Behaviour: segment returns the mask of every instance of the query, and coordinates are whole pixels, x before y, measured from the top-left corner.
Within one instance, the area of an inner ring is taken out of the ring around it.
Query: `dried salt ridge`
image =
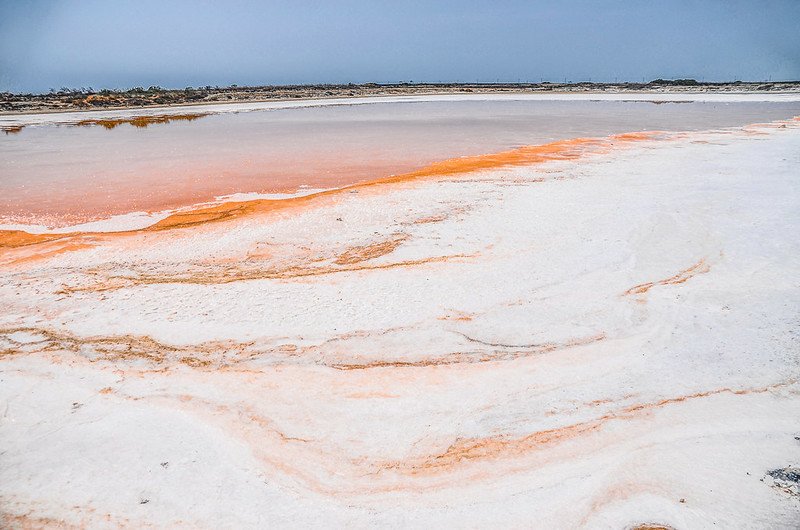
[[[797,527],[800,505],[784,483],[800,460],[797,321],[800,214],[800,120],[703,133],[630,135],[568,142],[446,162],[392,179],[280,201],[237,201],[170,215],[145,228],[122,232],[4,233],[0,259],[0,404],[0,507],[3,526],[262,527],[266,525],[511,526],[612,528]]]

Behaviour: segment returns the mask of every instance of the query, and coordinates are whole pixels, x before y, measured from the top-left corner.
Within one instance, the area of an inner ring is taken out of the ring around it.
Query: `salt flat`
[[[4,525],[113,527],[414,526],[585,528],[623,528],[648,523],[684,528],[795,528],[800,520],[798,492],[767,473],[800,464],[798,309],[800,305],[800,121],[796,120],[707,132],[626,135],[572,142],[427,171],[296,199],[235,202],[220,213],[159,218],[152,229],[118,233],[76,233],[6,245],[0,257],[0,506]]]

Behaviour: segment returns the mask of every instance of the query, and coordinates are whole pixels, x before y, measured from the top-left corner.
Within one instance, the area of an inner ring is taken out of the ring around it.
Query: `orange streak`
[[[66,236],[63,234],[33,234],[19,230],[8,230],[4,231],[0,231],[0,247],[14,248],[34,244],[61,239]]]
[[[32,234],[17,230],[0,231],[0,248],[14,248],[82,235],[130,234],[188,227],[234,219],[247,215],[269,213],[308,204],[323,198],[351,191],[433,177],[445,177],[485,170],[531,165],[557,160],[574,160],[589,152],[602,152],[611,148],[618,142],[624,143],[652,139],[661,133],[648,132],[617,135],[605,139],[581,138],[559,141],[541,145],[523,147],[496,153],[450,159],[435,163],[416,171],[298,197],[283,199],[260,199],[237,202],[227,202],[212,206],[198,208],[193,210],[177,212],[146,228],[119,232],[76,232],[60,234]]]
[[[404,234],[398,234],[390,239],[368,245],[352,247],[345,251],[333,262],[338,265],[346,265],[355,264],[382,256],[391,253],[403,243],[409,237]]]
[[[95,244],[86,243],[79,241],[64,241],[58,240],[44,248],[38,248],[35,254],[24,255],[8,260],[6,263],[11,265],[37,261],[43,259],[49,258],[57,255],[78,250],[93,248]]]
[[[623,293],[626,296],[637,294],[644,294],[657,285],[674,285],[684,283],[696,275],[706,273],[711,269],[704,258],[690,267],[668,278],[652,282],[645,283],[634,286]]]
[[[552,429],[536,432],[519,437],[512,437],[503,435],[481,438],[458,439],[443,452],[408,461],[385,463],[381,468],[392,469],[404,474],[413,475],[435,472],[448,472],[468,461],[514,457],[561,443],[599,429],[611,420],[630,419],[644,412],[691,400],[723,394],[744,395],[754,393],[764,393],[774,389],[794,384],[794,380],[761,388],[745,389],[737,389],[723,388],[629,406],[617,411],[608,413],[596,419]]]
[[[335,267],[327,266],[292,266],[282,269],[243,269],[226,267],[221,270],[214,270],[186,275],[145,275],[134,278],[124,277],[111,277],[94,285],[82,287],[65,287],[55,292],[58,294],[69,294],[77,292],[98,292],[115,290],[135,285],[148,285],[173,283],[205,285],[222,284],[242,281],[272,279],[288,279],[310,277],[347,272],[367,271],[420,266],[457,260],[464,260],[476,257],[478,255],[452,254],[417,259],[378,264],[367,264],[361,262],[371,258]]]

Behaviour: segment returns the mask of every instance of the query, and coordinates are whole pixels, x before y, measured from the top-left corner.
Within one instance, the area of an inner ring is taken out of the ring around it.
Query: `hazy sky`
[[[578,80],[608,81],[684,77],[708,80],[800,79],[800,0],[667,0],[439,1],[367,0],[259,2],[251,1],[112,0],[52,1],[0,0],[0,90],[43,91],[64,86],[103,88],[160,85],[166,87],[209,85],[419,81]]]

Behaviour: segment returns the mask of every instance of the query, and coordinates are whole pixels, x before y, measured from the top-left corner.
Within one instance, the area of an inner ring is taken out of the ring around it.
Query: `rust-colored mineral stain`
[[[15,514],[4,512],[0,514],[0,526],[7,528],[16,528],[22,530],[30,530],[56,528],[63,530],[81,530],[86,528],[85,524],[77,525],[68,523],[62,518],[41,517],[32,513],[24,514]]]
[[[358,263],[372,259],[391,253],[403,243],[408,237],[406,234],[396,234],[393,238],[368,245],[352,247],[341,254],[334,262],[338,265],[346,265]]]
[[[599,429],[610,420],[623,420],[633,418],[643,413],[670,405],[696,399],[722,394],[744,395],[754,393],[762,393],[795,383],[793,380],[759,388],[737,389],[723,388],[633,405],[603,415],[595,419],[558,428],[540,431],[519,437],[503,435],[482,438],[458,439],[441,453],[407,461],[385,463],[382,467],[386,469],[394,469],[402,473],[413,475],[436,472],[446,472],[469,461],[514,457],[555,445]]]
[[[438,320],[446,321],[463,322],[469,322],[473,320],[476,315],[475,313],[469,313],[457,310],[453,310],[444,315],[445,316],[438,317]]]
[[[423,217],[412,222],[415,224],[429,224],[438,223],[443,221],[447,219],[447,215],[443,214],[439,215],[434,215]]]
[[[81,287],[65,287],[59,290],[59,294],[69,294],[77,292],[98,292],[111,291],[136,285],[181,284],[214,285],[245,281],[269,279],[279,279],[283,280],[321,276],[340,273],[370,271],[414,267],[474,258],[478,255],[452,254],[386,263],[372,264],[360,262],[335,266],[303,263],[281,268],[246,268],[224,267],[188,274],[153,274],[136,277],[111,277],[92,285]]]
[[[666,133],[659,131],[642,131],[640,132],[632,132],[619,134],[611,136],[611,140],[616,140],[628,142],[629,141],[636,141],[651,140],[656,138]]]
[[[5,264],[20,264],[38,261],[56,256],[62,254],[85,249],[93,248],[96,242],[89,243],[87,242],[66,240],[62,241],[58,240],[53,242],[45,248],[37,247],[35,253],[15,256],[3,261]]]
[[[19,230],[0,230],[0,248],[14,248],[52,241],[64,238],[75,234],[33,234]]]
[[[674,285],[684,283],[696,275],[709,272],[710,268],[704,257],[688,268],[683,270],[668,278],[652,282],[645,283],[634,286],[623,293],[625,296],[644,294],[654,287],[660,285]]]

